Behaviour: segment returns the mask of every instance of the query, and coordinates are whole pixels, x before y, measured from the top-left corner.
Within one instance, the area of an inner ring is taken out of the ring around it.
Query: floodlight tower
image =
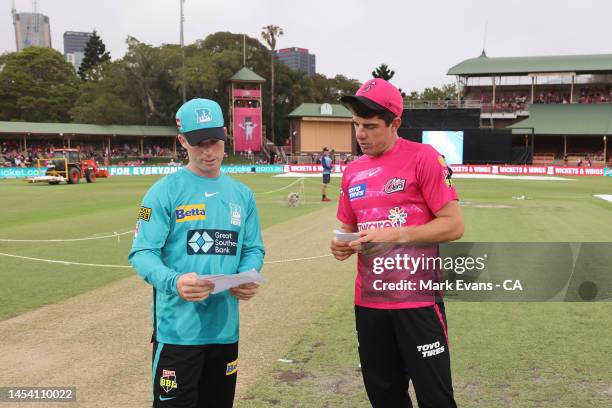
[[[182,79],[182,95],[183,103],[186,102],[186,90],[185,67],[185,62],[184,39],[184,20],[185,22],[183,7],[185,0],[180,0],[180,43],[182,55],[182,74],[181,72]]]
[[[37,0],[33,0],[32,2],[33,14],[33,32],[38,34],[40,31],[40,25],[38,7],[38,2]]]
[[[17,33],[17,25],[16,14],[15,0],[13,0],[12,3],[11,13],[12,15],[14,28],[15,32],[16,46],[16,50],[19,50],[19,43]]]

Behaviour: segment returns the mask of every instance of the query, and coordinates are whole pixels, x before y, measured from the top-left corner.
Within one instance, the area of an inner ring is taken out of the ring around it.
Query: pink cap
[[[354,96],[346,96],[340,99],[342,102],[350,104],[351,102],[358,101],[372,109],[379,110],[388,110],[398,117],[402,117],[403,107],[403,99],[398,89],[384,79],[374,78],[365,82],[359,89]]]

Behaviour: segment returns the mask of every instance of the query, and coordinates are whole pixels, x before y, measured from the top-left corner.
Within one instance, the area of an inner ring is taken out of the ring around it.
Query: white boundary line
[[[608,194],[597,194],[593,196],[595,197],[609,202],[612,202],[612,195]]]
[[[332,256],[332,254],[325,254],[327,255],[322,255],[310,257],[298,258],[281,260],[264,262],[264,264],[270,264],[283,263],[301,261],[319,259]]]
[[[67,265],[88,266],[98,267],[119,268],[131,268],[131,266],[123,265],[114,265],[94,264],[73,262],[45,259],[30,257],[8,254],[0,252],[0,256],[4,256],[9,257],[21,259],[51,263]]]
[[[304,177],[300,177],[299,179],[285,186],[278,189],[264,192],[254,193],[255,196],[260,195],[270,194],[284,190],[294,185],[303,180],[304,180]]]
[[[4,253],[0,252],[0,256],[35,261],[57,264],[67,265],[84,266],[98,267],[115,268],[132,268],[132,266],[126,265],[118,265],[96,264],[85,263],[56,260],[38,258],[22,256]],[[264,264],[272,264],[294,262],[311,260],[318,259],[333,256],[330,254],[316,256],[300,258],[288,259],[264,262]]]
[[[133,229],[125,232],[119,233],[115,232],[114,234],[97,237],[78,238],[68,239],[59,239],[39,240],[17,239],[0,239],[0,242],[68,242],[81,241],[103,239],[110,238],[114,238],[116,237],[119,242],[119,237],[123,235],[130,234],[134,233]]]

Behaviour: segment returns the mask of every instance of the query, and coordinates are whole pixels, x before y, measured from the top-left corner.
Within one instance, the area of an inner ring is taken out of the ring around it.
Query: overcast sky
[[[274,24],[283,27],[285,35],[278,40],[277,48],[296,46],[306,48],[316,55],[316,71],[331,77],[339,73],[363,81],[368,79],[373,68],[386,62],[396,73],[392,82],[408,92],[455,81],[446,75],[447,69],[465,59],[478,56],[482,49],[486,25],[486,50],[489,57],[542,55],[612,53],[612,0],[501,0],[419,0],[385,0],[381,1],[351,0],[185,0],[185,42],[189,43],[218,31],[240,32],[259,39],[263,25]],[[129,35],[152,45],[179,42],[179,0],[39,0],[39,10],[50,18],[53,47],[63,52],[63,32],[68,31],[98,31],[114,59],[122,57],[126,50],[125,39]],[[10,10],[12,0],[0,0],[0,52],[15,51],[15,39]],[[18,12],[32,11],[32,0],[15,0]]]

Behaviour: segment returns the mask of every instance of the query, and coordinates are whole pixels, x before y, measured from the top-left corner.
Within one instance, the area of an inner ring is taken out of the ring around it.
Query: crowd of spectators
[[[497,97],[494,105],[490,103],[490,96],[484,94],[481,100],[483,104],[482,110],[485,112],[489,111],[502,112],[512,112],[524,110],[526,109],[527,101],[527,95],[518,93],[509,93],[501,95],[498,99]]]
[[[612,102],[612,87],[609,85],[605,87],[592,89],[588,87],[583,87],[579,89],[579,93],[577,102],[580,103],[590,104],[591,103],[608,103]]]
[[[566,104],[570,103],[571,99],[569,93],[567,94],[562,93],[555,91],[550,91],[548,92],[541,92],[534,96],[534,104]]]
[[[114,160],[119,159],[119,165],[144,165],[150,158],[157,157],[173,157],[173,150],[172,146],[150,145],[144,145],[144,154],[141,155],[137,144],[119,144],[112,147],[109,158],[108,149],[103,148],[102,144],[95,145],[93,144],[77,144],[70,146],[80,151],[85,157],[94,159],[101,164],[107,164],[109,160]],[[14,140],[0,141],[0,167],[25,167],[36,166],[38,159],[48,158],[52,157],[55,149],[63,147],[52,142],[32,142],[28,144],[24,152],[19,142]],[[176,159],[181,160],[186,158],[186,152],[182,149],[177,149],[177,155]]]
[[[51,143],[42,143],[28,146],[25,152],[19,147],[19,142],[12,140],[8,140],[0,142],[0,166],[7,167],[27,167],[31,165],[36,165],[38,159],[50,157],[52,154],[54,148]]]
[[[566,166],[591,167],[592,165],[601,165],[603,162],[605,166],[605,159],[603,150],[595,152],[587,152],[576,154],[569,153],[563,156],[563,164]],[[592,162],[596,162],[595,164]]]
[[[552,89],[545,91],[540,91],[534,94],[533,104],[568,104],[572,102],[583,104],[608,103],[612,103],[612,86],[609,85],[601,87],[583,87],[579,88],[573,99],[571,98],[569,86],[565,89]],[[492,101],[492,93],[481,93],[480,98],[484,112],[512,112],[526,110],[528,105],[531,101],[530,92],[522,91],[500,91],[496,92],[496,97],[494,103]]]

